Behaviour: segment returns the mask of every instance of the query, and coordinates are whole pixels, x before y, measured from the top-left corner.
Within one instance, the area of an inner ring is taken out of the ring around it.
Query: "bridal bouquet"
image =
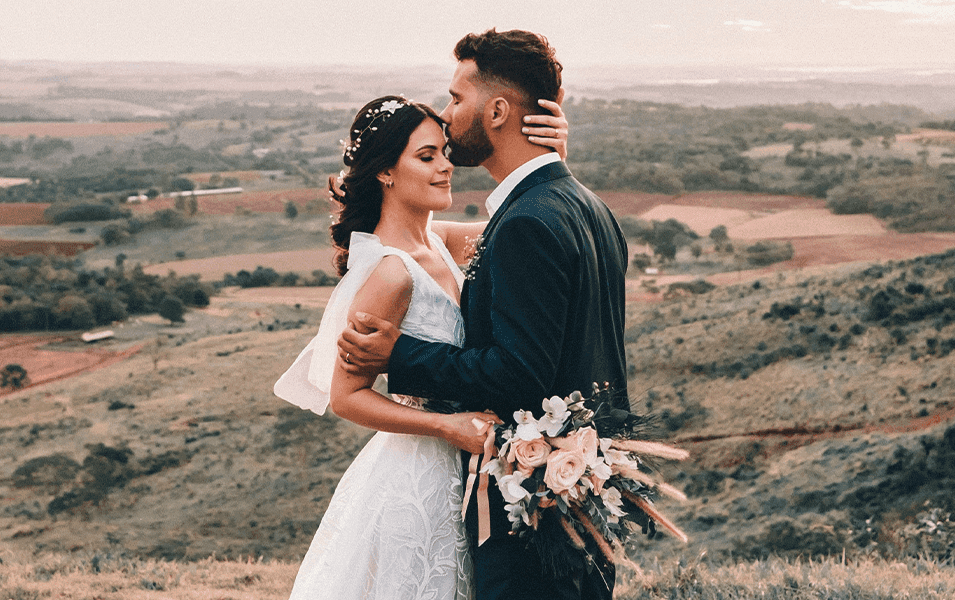
[[[576,555],[589,554],[587,539],[612,563],[612,546],[622,543],[629,534],[639,529],[653,537],[658,524],[686,543],[688,537],[654,506],[653,500],[658,494],[685,500],[683,493],[652,475],[652,465],[659,460],[684,460],[688,452],[664,444],[639,438],[645,428],[645,420],[602,400],[613,393],[609,388],[601,390],[595,384],[594,395],[586,399],[578,391],[565,398],[553,397],[543,401],[544,416],[538,420],[529,411],[517,411],[514,416],[516,424],[496,430],[498,457],[486,464],[483,470],[493,476],[504,498],[513,534],[528,536],[537,545],[544,562],[556,572]]]

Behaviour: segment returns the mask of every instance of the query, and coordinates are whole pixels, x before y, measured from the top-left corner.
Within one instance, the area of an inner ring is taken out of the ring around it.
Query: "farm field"
[[[31,136],[39,137],[76,138],[111,136],[129,136],[147,133],[166,128],[168,124],[162,121],[130,121],[126,122],[101,122],[97,123],[69,122],[0,122],[0,137],[7,137],[17,139],[25,139]]]

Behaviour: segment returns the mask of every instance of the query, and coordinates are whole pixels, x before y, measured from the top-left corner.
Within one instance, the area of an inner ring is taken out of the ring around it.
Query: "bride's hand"
[[[492,412],[468,412],[445,415],[441,415],[442,423],[443,438],[456,447],[472,454],[482,454],[492,424],[502,424],[501,420]]]
[[[530,142],[553,149],[560,155],[561,159],[566,159],[567,155],[568,127],[568,122],[559,104],[548,100],[538,99],[539,105],[553,113],[552,115],[528,115],[524,117],[524,126],[521,131],[527,135]]]

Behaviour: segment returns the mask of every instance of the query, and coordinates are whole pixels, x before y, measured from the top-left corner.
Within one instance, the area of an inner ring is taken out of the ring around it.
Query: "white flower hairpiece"
[[[365,128],[361,130],[356,129],[351,132],[357,135],[351,143],[347,144],[342,140],[339,142],[344,146],[344,150],[343,154],[346,159],[353,160],[355,152],[359,149],[362,141],[362,137],[379,129],[375,122],[382,122],[394,114],[397,110],[410,105],[409,101],[390,100],[381,104],[378,108],[370,109],[366,112],[366,116],[370,119]]]

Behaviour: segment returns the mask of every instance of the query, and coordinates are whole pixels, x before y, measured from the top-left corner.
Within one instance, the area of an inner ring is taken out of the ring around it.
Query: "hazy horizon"
[[[145,62],[233,67],[436,66],[452,63],[452,46],[465,33],[494,27],[531,29],[549,37],[565,66],[581,69],[594,66],[852,68],[955,69],[955,0],[727,0],[717,3],[704,0],[676,0],[664,4],[641,0],[607,0],[589,5],[569,0],[529,0],[516,5],[512,0],[450,1],[433,6],[421,5],[411,8],[384,0],[353,2],[289,0],[276,6],[254,0],[168,0],[163,3],[104,0],[34,0],[0,12],[4,24],[0,44],[0,62],[47,60],[81,63]]]

